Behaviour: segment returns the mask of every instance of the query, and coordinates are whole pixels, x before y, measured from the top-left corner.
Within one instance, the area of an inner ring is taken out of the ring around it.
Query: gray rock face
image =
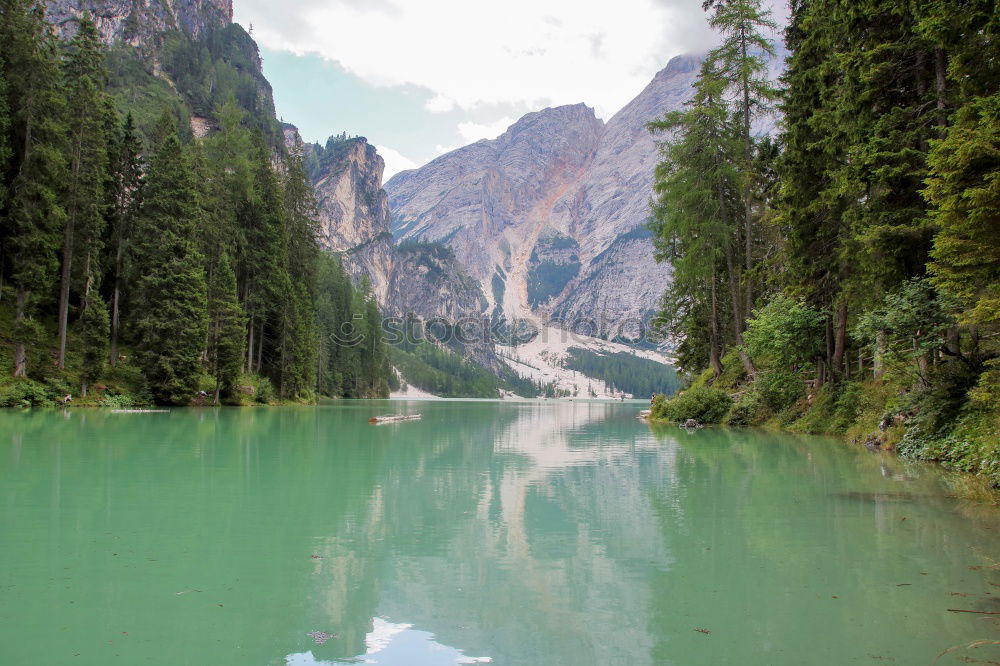
[[[386,184],[395,235],[447,243],[479,282],[491,305],[507,317],[524,317],[558,321],[565,328],[602,337],[633,333],[652,313],[669,280],[669,267],[656,264],[644,225],[648,218],[653,172],[660,155],[655,140],[646,129],[646,123],[680,106],[689,98],[700,60],[696,55],[673,58],[640,95],[604,124],[584,105],[560,107],[526,115],[496,140],[478,142],[447,154],[416,170],[400,173]]]
[[[164,31],[179,30],[192,39],[198,39],[206,30],[227,25],[233,21],[233,0],[47,0],[47,19],[57,27],[63,37],[71,36],[75,32],[77,19],[88,11],[95,21],[104,41],[109,44],[116,41],[122,41],[137,47],[154,48]]]
[[[307,144],[304,148],[319,208],[320,244],[324,249],[342,254],[345,268],[355,280],[367,277],[378,302],[386,307],[394,262],[392,237],[389,227],[389,212],[387,196],[381,186],[384,161],[363,137],[339,140],[331,139],[326,146]]]
[[[405,243],[396,248],[391,235],[388,199],[381,182],[385,162],[364,138],[333,137],[325,145],[303,144],[295,127],[286,124],[283,129],[287,149],[301,151],[313,183],[319,212],[319,241],[324,250],[341,254],[345,268],[356,282],[367,279],[384,313],[394,316],[414,315],[425,321],[437,319],[450,323],[462,320],[480,321],[488,305],[477,280],[471,277],[449,248],[439,244]],[[492,347],[480,337],[464,347],[467,355],[490,367],[499,365]]]

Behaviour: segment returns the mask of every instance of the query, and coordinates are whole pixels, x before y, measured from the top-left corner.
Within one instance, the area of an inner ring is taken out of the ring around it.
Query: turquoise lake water
[[[585,402],[357,401],[307,408],[173,410],[167,414],[120,414],[83,410],[0,411],[0,664],[340,665],[429,666],[478,663],[503,665],[708,664],[943,664],[999,662],[1000,647],[974,642],[999,639],[1000,603],[1000,513],[950,498],[940,471],[824,439],[716,429],[651,428],[635,419],[641,404]],[[373,414],[422,412],[421,421],[379,426],[366,423]]]

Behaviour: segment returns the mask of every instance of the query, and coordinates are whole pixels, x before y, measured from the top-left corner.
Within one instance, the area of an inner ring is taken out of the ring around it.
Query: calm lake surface
[[[357,402],[310,408],[172,410],[169,414],[116,414],[94,411],[0,411],[0,664],[149,664],[192,665],[371,664],[403,666],[485,663],[502,665],[713,664],[945,664],[1000,660],[997,646],[966,647],[977,640],[1000,640],[999,615],[947,612],[949,608],[1000,612],[1000,522],[997,511],[949,499],[938,471],[827,440],[738,431],[652,428],[636,420],[639,403]],[[371,427],[369,415],[421,411],[420,421]]]

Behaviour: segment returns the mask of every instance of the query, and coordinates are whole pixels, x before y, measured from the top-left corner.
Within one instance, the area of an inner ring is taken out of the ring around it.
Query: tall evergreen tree
[[[83,299],[87,299],[99,276],[98,263],[103,243],[104,221],[104,187],[108,169],[107,138],[105,130],[105,115],[108,110],[104,91],[106,76],[102,46],[96,28],[88,13],[78,21],[78,31],[70,43],[64,67],[68,107],[69,150],[68,154],[69,172],[65,202],[67,216],[64,228],[58,318],[59,336],[58,363],[61,368],[65,366],[66,347],[74,255],[78,255],[82,262]]]
[[[736,98],[733,104],[734,119],[740,130],[742,144],[739,159],[742,193],[744,284],[743,313],[748,314],[754,306],[754,270],[757,264],[755,252],[756,226],[761,207],[755,196],[753,163],[755,151],[752,131],[754,120],[772,112],[780,93],[769,78],[767,59],[775,56],[774,48],[766,33],[777,29],[769,10],[763,9],[761,0],[705,0],[703,7],[711,12],[709,24],[723,36],[723,42],[709,54],[709,59],[718,62],[718,74],[726,81],[728,92]],[[753,370],[746,358],[749,373]]]
[[[316,267],[319,255],[317,236],[317,211],[313,189],[303,166],[300,152],[294,149],[287,160],[284,187],[284,246],[286,254],[285,270],[287,277],[283,282],[289,297],[285,299],[280,345],[281,349],[281,389],[286,397],[303,396],[315,386],[317,343],[315,305]]]
[[[176,134],[165,138],[151,160],[136,235],[136,260],[143,270],[137,286],[136,310],[132,313],[138,333],[137,351],[143,372],[158,402],[170,404],[186,404],[191,400],[197,387],[208,326],[204,260],[197,246],[197,228],[201,217],[193,170]]]
[[[245,315],[237,300],[236,285],[236,278],[228,252],[224,251],[215,263],[213,271],[208,283],[208,296],[209,334],[207,355],[215,382],[214,403],[219,404],[221,394],[231,397],[235,389],[236,382],[242,367],[245,351]]]
[[[259,373],[263,371],[266,326],[271,324],[280,331],[281,323],[280,313],[286,304],[284,297],[288,293],[286,268],[287,256],[283,194],[280,180],[272,165],[268,148],[260,135],[255,135],[249,158],[252,182],[251,197],[243,203],[237,219],[237,277],[241,303],[248,316],[246,371]],[[279,370],[272,373],[272,377],[277,377]]]
[[[85,397],[90,384],[100,378],[106,368],[109,342],[110,324],[107,306],[97,289],[93,289],[86,296],[83,303],[79,321],[80,337],[83,348],[83,365],[81,379],[81,395]]]
[[[118,349],[121,333],[123,294],[130,272],[129,249],[133,242],[137,218],[141,203],[144,181],[141,157],[142,145],[136,129],[132,115],[128,114],[122,126],[112,134],[109,143],[109,176],[106,191],[109,234],[109,264],[111,268],[112,289],[111,297],[109,361],[113,368],[117,364],[119,355]]]
[[[58,265],[57,253],[65,212],[59,200],[59,191],[66,178],[65,148],[65,99],[62,93],[56,44],[44,20],[43,10],[28,0],[3,0],[0,4],[0,62],[7,79],[11,118],[11,139],[12,156],[3,180],[9,184],[3,231],[4,255],[9,261],[9,275],[16,292],[14,343],[14,376],[27,376],[29,345],[38,341],[38,327],[32,317],[36,304],[50,286],[52,276]]]
[[[962,108],[944,140],[935,145],[930,157],[931,174],[925,194],[933,207],[931,216],[938,230],[932,253],[934,281],[943,290],[957,297],[962,307],[961,321],[968,326],[1000,328],[1000,92],[990,96],[977,98]]]
[[[10,142],[11,112],[10,105],[8,101],[6,77],[3,68],[2,60],[0,60],[0,211],[4,210],[7,198],[7,185],[6,178],[12,153]],[[0,280],[2,280],[3,274],[2,266],[0,269]]]
[[[674,335],[683,336],[699,332],[706,333],[707,354],[693,353],[696,358],[706,358],[717,375],[722,373],[721,356],[723,345],[719,288],[722,273],[728,281],[734,341],[741,346],[743,328],[738,267],[735,260],[741,207],[739,196],[740,172],[735,162],[740,150],[740,137],[723,96],[726,85],[713,58],[707,58],[702,65],[693,96],[686,109],[668,114],[664,119],[649,124],[654,132],[672,132],[674,137],[663,146],[665,160],[656,167],[654,190],[657,194],[651,223],[658,259],[672,261],[673,280],[664,300],[665,309],[660,316],[663,323]]]

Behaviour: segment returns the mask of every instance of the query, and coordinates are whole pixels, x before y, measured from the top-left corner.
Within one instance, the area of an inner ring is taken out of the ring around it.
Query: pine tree
[[[83,346],[83,365],[81,381],[81,395],[86,397],[89,385],[101,376],[106,366],[109,342],[110,324],[107,306],[97,289],[93,289],[85,298],[78,323],[81,342]]]
[[[673,281],[664,299],[665,310],[659,316],[660,323],[679,336],[707,332],[707,360],[718,376],[722,370],[720,359],[722,351],[721,314],[718,292],[719,274],[725,272],[729,286],[734,341],[741,346],[742,320],[738,264],[735,260],[741,204],[738,195],[740,173],[734,159],[740,149],[740,139],[723,96],[726,85],[713,58],[703,61],[692,99],[684,111],[670,113],[662,120],[649,124],[654,132],[673,132],[673,139],[663,146],[665,160],[656,167],[654,190],[657,194],[651,223],[658,259],[672,261]],[[688,350],[687,364],[702,354]]]
[[[196,390],[201,370],[201,358],[208,328],[206,286],[202,255],[198,250],[196,237],[200,214],[194,175],[187,156],[175,134],[164,139],[150,163],[136,237],[136,262],[143,270],[138,282],[133,316],[138,335],[137,350],[141,367],[157,401],[169,404],[188,404]]]
[[[755,120],[772,112],[780,93],[769,78],[767,60],[775,56],[773,45],[765,33],[777,29],[769,10],[763,10],[761,0],[705,0],[703,7],[711,12],[709,23],[722,34],[723,42],[707,56],[718,64],[718,74],[726,83],[727,91],[736,97],[733,104],[734,120],[740,129],[741,149],[738,159],[741,176],[743,231],[744,291],[742,311],[747,316],[754,306],[754,273],[757,264],[755,250],[756,229],[760,202],[755,200],[754,175],[753,163],[755,150],[752,128]],[[748,372],[753,373],[753,368],[746,356],[743,361]]]
[[[11,118],[12,156],[3,181],[9,184],[3,233],[4,255],[10,263],[9,274],[16,292],[14,376],[27,376],[28,348],[37,338],[39,330],[32,317],[38,299],[51,285],[52,277],[58,265],[59,234],[65,219],[65,212],[59,201],[59,191],[66,178],[66,165],[64,157],[65,99],[62,94],[55,41],[45,23],[42,10],[26,0],[4,0],[0,6],[0,62],[7,79]]]
[[[961,322],[969,326],[1000,326],[1000,92],[990,96],[974,98],[960,110],[945,139],[935,145],[930,156],[931,175],[925,193],[932,206],[931,217],[939,231],[934,241],[932,270],[935,284],[958,299],[962,307]]]
[[[64,67],[67,95],[69,142],[69,175],[65,203],[67,215],[64,230],[58,319],[59,335],[58,362],[60,368],[65,367],[65,362],[70,294],[73,278],[73,259],[78,254],[82,262],[83,295],[87,298],[99,275],[97,265],[102,247],[102,239],[105,223],[103,215],[104,194],[103,189],[108,170],[107,137],[105,133],[105,115],[108,110],[104,92],[106,73],[101,42],[92,19],[86,12],[79,22],[77,32],[70,44]]]
[[[248,317],[246,371],[261,373],[264,369],[264,350],[267,325],[282,328],[281,316],[289,289],[286,269],[287,251],[283,194],[281,184],[270,160],[270,154],[260,135],[255,135],[249,159],[252,183],[250,198],[244,202],[237,218],[237,235],[236,270],[241,304]],[[281,370],[272,369],[271,377],[277,380]]]
[[[111,301],[109,361],[112,367],[116,366],[119,354],[118,348],[121,331],[123,292],[130,275],[130,248],[133,242],[137,217],[141,203],[144,180],[141,158],[142,146],[132,115],[128,114],[123,124],[116,132],[110,133],[109,148],[109,175],[106,189],[110,256],[108,262],[111,267],[112,288]]]
[[[315,311],[316,268],[319,255],[316,218],[317,212],[313,190],[302,165],[301,155],[294,149],[286,162],[283,215],[284,224],[285,278],[281,284],[287,295],[282,314],[282,326],[280,337],[281,390],[285,397],[303,397],[315,386],[317,338]]]
[[[209,324],[208,359],[216,382],[214,398],[215,405],[219,403],[221,393],[229,397],[233,395],[237,379],[241,370],[245,352],[245,316],[238,302],[236,291],[236,276],[227,252],[223,252],[216,263],[208,285],[208,302]]]
[[[7,96],[7,88],[6,77],[3,70],[2,61],[0,61],[0,211],[4,210],[7,198],[7,175],[12,154],[10,143],[11,111]],[[0,267],[0,280],[3,276],[3,271]]]

